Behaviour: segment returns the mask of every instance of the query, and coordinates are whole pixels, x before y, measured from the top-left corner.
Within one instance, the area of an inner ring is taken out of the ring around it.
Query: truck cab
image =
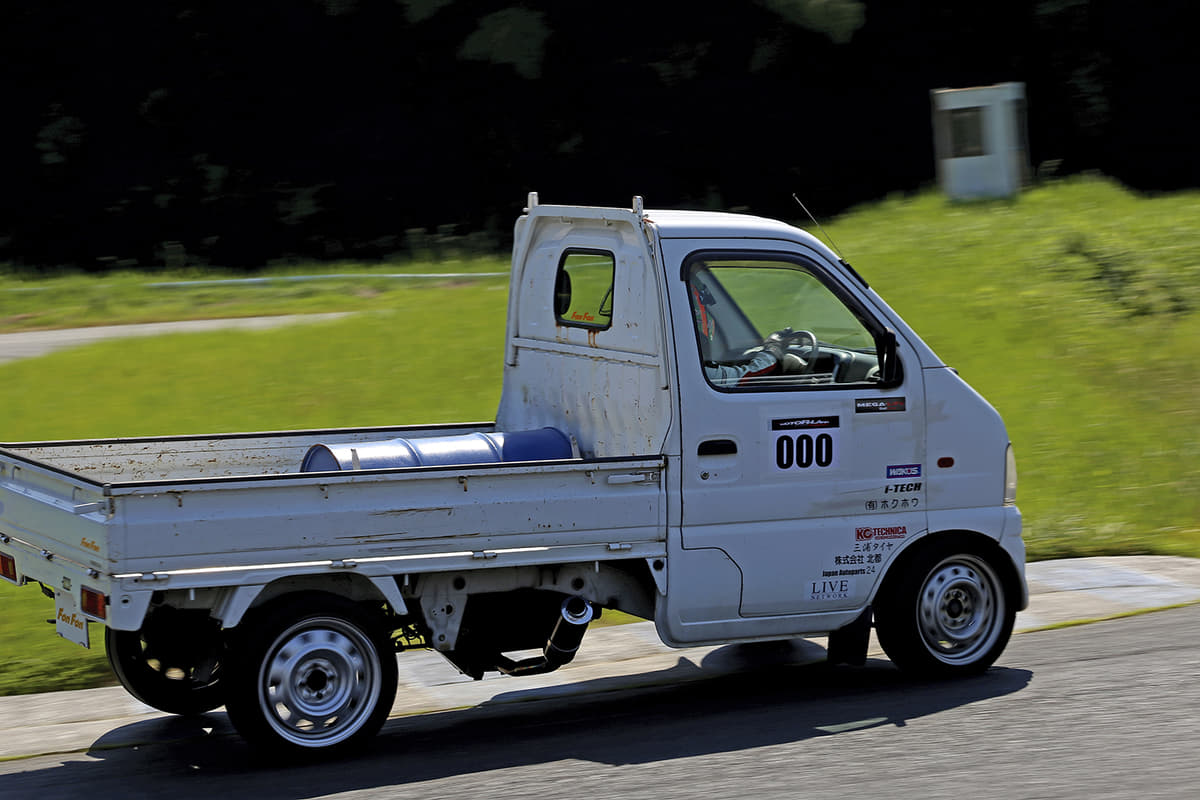
[[[715,212],[644,210],[637,199],[631,210],[541,206],[534,194],[516,230],[504,390],[498,417],[501,427],[561,426],[574,432],[587,456],[663,454],[667,464],[666,538],[669,572],[654,618],[664,642],[680,645],[838,630],[858,619],[879,595],[891,565],[949,539],[971,541],[997,562],[991,580],[1011,590],[1013,607],[1024,607],[1023,548],[1010,444],[1000,416],[925,344],[850,266],[808,233],[784,223],[751,216]],[[783,343],[783,359],[762,359],[764,342],[773,335]]]

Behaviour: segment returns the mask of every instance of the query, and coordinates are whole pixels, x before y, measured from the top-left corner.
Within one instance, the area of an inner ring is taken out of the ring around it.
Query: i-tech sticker
[[[839,416],[811,416],[807,417],[776,419],[771,420],[773,450],[772,454],[774,470],[781,472],[793,472],[798,474],[808,470],[836,468],[838,462],[840,425]]]

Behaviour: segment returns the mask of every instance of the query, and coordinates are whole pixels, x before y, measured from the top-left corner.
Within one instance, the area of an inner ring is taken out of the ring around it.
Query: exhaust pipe
[[[504,674],[515,676],[544,674],[555,670],[573,660],[589,624],[595,616],[592,606],[585,598],[573,596],[563,600],[558,618],[540,657],[535,657],[514,661],[501,655],[497,655],[497,668]]]

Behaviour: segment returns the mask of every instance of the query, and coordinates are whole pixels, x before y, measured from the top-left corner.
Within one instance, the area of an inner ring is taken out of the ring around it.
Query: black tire
[[[993,664],[1010,640],[1015,618],[1015,606],[1004,581],[998,549],[977,543],[964,544],[942,541],[923,548],[895,567],[873,608],[878,641],[891,660],[904,671],[919,677],[950,677],[981,673]]]
[[[183,715],[199,714],[219,707],[224,703],[223,668],[223,647],[219,622],[208,617],[207,612],[181,612],[167,607],[151,612],[140,631],[121,631],[105,628],[105,647],[110,666],[123,687],[138,700],[164,712]]]
[[[338,595],[311,592],[271,603],[241,625],[230,658],[226,705],[231,721],[240,734],[252,744],[278,755],[292,755],[349,751],[374,736],[385,721],[394,701],[398,677],[396,660],[382,614],[374,615]]]

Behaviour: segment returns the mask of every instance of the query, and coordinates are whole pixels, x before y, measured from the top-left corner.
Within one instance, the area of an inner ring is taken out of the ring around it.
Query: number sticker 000
[[[776,467],[780,470],[818,468],[827,468],[835,465],[836,459],[835,437],[830,433],[824,432],[815,435],[806,433],[793,436],[789,435],[782,435],[777,438],[775,449]]]

